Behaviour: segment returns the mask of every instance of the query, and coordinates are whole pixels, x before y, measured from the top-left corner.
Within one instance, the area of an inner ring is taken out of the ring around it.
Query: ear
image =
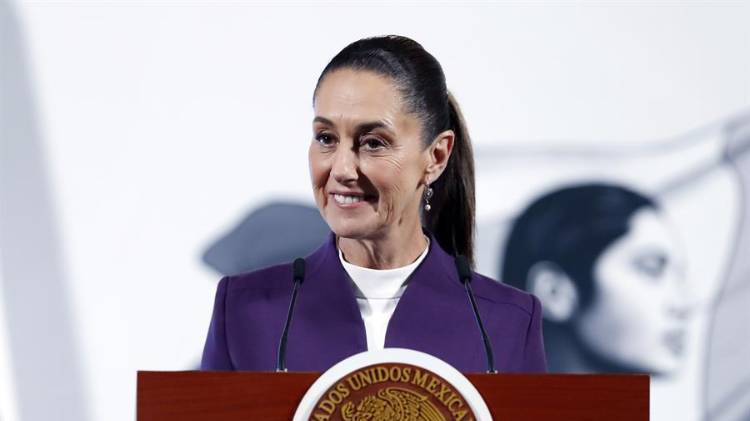
[[[455,135],[452,130],[447,130],[439,133],[426,150],[427,156],[427,166],[425,170],[425,184],[430,184],[436,181],[440,176],[447,166],[454,145]]]
[[[577,289],[574,283],[564,271],[557,265],[551,262],[543,261],[533,265],[528,272],[526,289],[539,298],[542,304],[543,312],[543,316],[547,319],[559,323],[564,323],[570,321],[578,309],[579,298]]]

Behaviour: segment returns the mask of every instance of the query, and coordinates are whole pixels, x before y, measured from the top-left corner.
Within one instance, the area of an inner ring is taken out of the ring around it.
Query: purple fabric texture
[[[436,356],[463,372],[486,372],[486,359],[482,339],[464,288],[458,278],[453,258],[440,247],[435,238],[431,236],[430,249],[423,261],[412,274],[387,328],[385,346],[413,349]],[[283,264],[240,275],[224,277],[218,284],[213,313],[201,363],[201,370],[229,370],[274,371],[277,349],[292,292],[292,264]],[[300,288],[288,339],[286,362],[289,371],[324,371],[345,358],[367,350],[365,329],[348,276],[338,258],[335,236],[332,232],[328,240],[318,249],[306,258],[306,277]],[[482,318],[492,342],[497,369],[501,372],[546,372],[541,323],[541,305],[536,297],[473,272],[472,284]]]

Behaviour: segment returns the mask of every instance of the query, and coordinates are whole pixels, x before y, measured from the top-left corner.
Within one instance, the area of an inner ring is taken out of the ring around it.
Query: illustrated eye
[[[660,278],[666,268],[667,264],[667,257],[660,255],[658,256],[644,256],[638,259],[634,262],[637,269],[641,272],[650,277],[655,278]]]

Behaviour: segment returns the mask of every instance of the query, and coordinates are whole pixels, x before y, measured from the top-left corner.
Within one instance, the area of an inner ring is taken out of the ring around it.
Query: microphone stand
[[[285,324],[279,344],[277,358],[276,372],[287,372],[287,369],[285,365],[285,359],[288,336],[299,288],[304,279],[305,265],[305,260],[301,258],[297,258],[293,263],[293,289]]]
[[[459,277],[464,286],[471,304],[473,312],[483,340],[487,362],[487,373],[494,374],[498,373],[495,367],[494,355],[489,338],[480,315],[479,311],[473,291],[471,287],[471,269],[465,256],[460,255],[456,257],[455,262]]]

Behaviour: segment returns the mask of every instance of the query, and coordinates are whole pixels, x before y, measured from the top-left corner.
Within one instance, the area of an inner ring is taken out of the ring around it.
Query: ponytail
[[[452,94],[448,93],[449,121],[449,127],[455,134],[452,152],[447,165],[443,173],[433,185],[434,196],[431,200],[431,210],[423,214],[426,227],[434,234],[442,247],[452,255],[464,255],[473,267],[475,262],[474,249],[475,209],[475,173],[472,147],[464,119],[457,102]]]

